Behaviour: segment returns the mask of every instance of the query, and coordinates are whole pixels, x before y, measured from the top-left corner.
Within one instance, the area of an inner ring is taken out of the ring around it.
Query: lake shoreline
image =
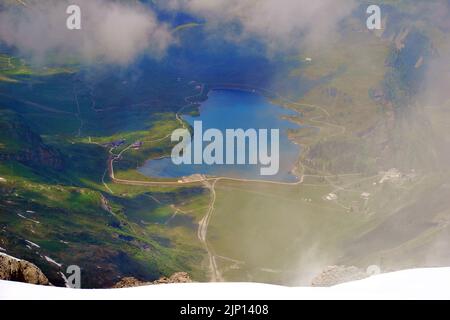
[[[243,177],[258,180],[270,180],[284,182],[298,182],[300,178],[296,171],[302,150],[301,146],[289,138],[287,131],[291,129],[298,129],[302,126],[290,120],[287,116],[297,116],[298,112],[280,104],[274,103],[274,95],[270,96],[267,91],[259,90],[255,88],[238,86],[208,85],[207,99],[198,107],[199,115],[195,117],[188,114],[183,115],[183,120],[192,125],[193,121],[200,120],[206,121],[207,125],[216,124],[211,127],[217,127],[224,126],[223,121],[228,122],[227,128],[237,128],[254,127],[278,129],[282,132],[281,138],[280,161],[281,165],[279,173],[273,176],[262,176],[252,175],[253,167],[229,167],[225,168],[220,165],[205,167],[173,168],[170,156],[149,159],[137,170],[142,174],[148,177],[171,178],[180,178],[196,174],[200,174],[210,177],[220,176],[234,178]],[[218,93],[212,102],[211,97],[212,91]],[[225,114],[221,106],[228,106],[229,110]],[[234,92],[241,92],[245,95],[238,95]],[[208,108],[206,112],[202,108]]]

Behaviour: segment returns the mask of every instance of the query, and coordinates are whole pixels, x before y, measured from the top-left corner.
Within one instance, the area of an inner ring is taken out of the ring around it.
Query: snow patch
[[[65,284],[66,288],[71,288],[70,286],[67,278],[63,272],[59,272],[59,273],[61,276]]]
[[[51,263],[57,265],[59,267],[60,267],[63,265],[57,262],[51,258],[47,256],[44,256],[45,260],[46,260]]]
[[[28,240],[25,240],[26,242],[32,246],[39,248],[41,247],[37,244]]]
[[[65,299],[86,300],[117,300],[122,299],[187,300],[261,300],[336,299],[340,300],[344,299],[377,299],[381,300],[388,299],[449,299],[450,268],[428,268],[424,269],[415,269],[377,275],[358,281],[338,285],[330,288],[308,287],[300,287],[296,288],[254,283],[196,283],[155,285],[131,288],[117,289],[85,289],[77,290],[65,288],[32,285],[18,282],[0,281],[0,299],[54,299],[61,300]]]
[[[18,216],[26,220],[32,221],[33,222],[37,224],[40,224],[40,222],[36,220],[29,218],[21,214],[17,214]]]

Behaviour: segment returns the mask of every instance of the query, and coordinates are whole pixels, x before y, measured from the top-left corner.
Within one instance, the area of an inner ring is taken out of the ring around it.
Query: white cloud
[[[63,57],[68,55],[76,57],[86,62],[93,62],[100,59],[108,63],[126,64],[130,62],[140,54],[147,52],[154,55],[162,55],[173,40],[170,30],[165,24],[161,23],[150,9],[137,3],[129,3],[101,0],[75,0],[71,1],[41,0],[28,7],[9,8],[0,13],[0,40],[8,45],[16,48],[23,53],[37,59],[45,59],[47,54],[59,54]],[[66,9],[69,4],[79,5],[81,9],[82,30],[67,30],[66,25]]]
[[[170,10],[182,10],[205,19],[210,27],[221,27],[223,24],[237,22],[242,26],[242,33],[238,36],[249,37],[256,36],[264,41],[272,48],[281,46],[281,50],[287,47],[297,46],[304,41],[311,42],[318,42],[325,41],[336,32],[339,22],[345,17],[349,15],[356,6],[356,2],[352,0],[261,0],[160,0],[159,5]]]

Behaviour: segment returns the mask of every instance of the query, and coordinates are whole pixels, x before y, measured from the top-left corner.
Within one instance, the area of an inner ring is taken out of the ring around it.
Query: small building
[[[363,192],[361,195],[361,198],[365,200],[368,200],[369,199],[371,194],[367,192]]]
[[[182,177],[182,182],[188,183],[191,182],[198,182],[206,180],[206,176],[205,176],[201,174],[193,174],[189,176],[186,176]]]
[[[338,196],[336,194],[332,193],[329,194],[324,198],[329,201],[337,200],[338,198]]]
[[[383,175],[383,176],[379,182],[380,183],[382,183],[386,181],[399,180],[402,176],[401,172],[397,169],[396,168],[392,168],[385,172],[380,173]]]
[[[137,141],[131,145],[131,149],[135,150],[139,150],[143,145],[143,142],[141,141]]]
[[[125,139],[121,139],[119,140],[113,141],[107,144],[108,147],[116,148],[124,144],[126,141]]]

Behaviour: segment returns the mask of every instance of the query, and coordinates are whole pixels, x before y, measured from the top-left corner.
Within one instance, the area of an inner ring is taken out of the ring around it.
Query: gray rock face
[[[22,282],[33,284],[42,285],[51,285],[47,277],[43,274],[41,270],[33,264],[27,261],[18,259],[2,253],[0,253],[0,280],[6,280]]]
[[[317,276],[312,280],[312,286],[319,287],[327,287],[347,282],[359,280],[366,278],[370,275],[358,268],[353,266],[329,266]]]

